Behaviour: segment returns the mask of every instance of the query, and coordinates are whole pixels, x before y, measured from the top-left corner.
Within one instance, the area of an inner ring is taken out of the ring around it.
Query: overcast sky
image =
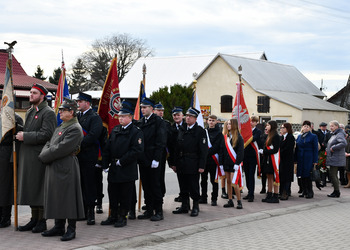
[[[16,0],[8,1],[0,0],[0,48],[7,48],[3,43],[17,40],[14,53],[28,75],[33,75],[38,64],[43,68],[46,76],[52,75],[53,70],[61,65],[61,52],[63,48],[66,65],[69,71],[79,55],[88,49],[93,41],[118,33],[128,33],[133,37],[146,40],[149,47],[153,48],[156,56],[171,56],[227,53],[231,54],[249,52],[265,51],[267,58],[271,61],[295,66],[319,88],[322,78],[326,88],[325,93],[330,95],[346,85],[350,71],[350,1],[342,0],[180,0],[173,1],[161,0],[106,0],[102,1],[80,0],[43,1],[37,0]]]

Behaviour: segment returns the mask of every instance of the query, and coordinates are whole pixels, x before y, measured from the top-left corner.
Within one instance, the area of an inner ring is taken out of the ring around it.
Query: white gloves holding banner
[[[154,160],[152,162],[151,168],[158,168],[159,164],[159,162]]]
[[[258,152],[259,154],[263,154],[263,149],[259,149]]]

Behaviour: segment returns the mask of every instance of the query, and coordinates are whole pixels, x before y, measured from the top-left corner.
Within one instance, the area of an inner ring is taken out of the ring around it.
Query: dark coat
[[[39,158],[46,166],[44,193],[44,218],[49,219],[73,219],[84,218],[84,208],[81,187],[79,163],[75,154],[79,151],[80,145],[83,138],[83,134],[82,129],[78,122],[77,118],[72,118],[70,121],[64,122],[55,130],[50,142],[46,143],[41,152]]]
[[[140,154],[138,161],[139,165],[151,168],[152,161],[154,160],[160,162],[162,157],[163,151],[166,145],[166,129],[165,124],[160,117],[153,113],[148,120],[146,124],[145,117],[142,117],[136,125],[142,130],[144,138],[144,152]]]
[[[222,133],[218,125],[216,123],[215,128],[208,128],[206,129],[208,133],[210,142],[212,146],[211,148],[208,148],[208,152],[206,165],[209,166],[215,165],[216,167],[216,163],[213,158],[213,155],[218,154],[220,153],[221,145],[224,138]],[[209,146],[209,141],[208,144]]]
[[[246,148],[244,150],[244,157],[245,159],[249,158],[256,159],[256,153],[254,149],[251,144],[248,144]],[[261,145],[260,139],[261,135],[261,130],[259,130],[256,126],[255,128],[252,132],[253,138],[252,143],[255,142],[257,142],[258,146]]]
[[[208,149],[207,138],[205,130],[196,123],[191,129],[187,130],[187,127],[181,126],[179,129],[175,149],[175,163],[176,169],[179,174],[197,174],[199,169],[204,167],[206,163]]]
[[[0,144],[0,206],[7,206],[13,204],[13,158],[12,160],[13,154],[13,134],[11,129],[4,137]],[[15,114],[16,124],[16,132],[23,130],[23,120],[19,115]],[[17,151],[19,144],[17,141],[16,146],[16,151]]]
[[[176,162],[175,148],[177,143],[178,131],[178,129],[176,123],[173,123],[170,127],[167,143],[167,147],[169,152],[168,163],[169,167],[175,166]],[[180,126],[182,126],[187,127],[187,126],[184,120]]]
[[[294,157],[295,139],[293,135],[291,134],[287,134],[286,138],[284,140],[284,136],[281,136],[280,149],[280,159],[279,172],[280,182],[292,182],[294,178]]]
[[[143,133],[139,128],[132,124],[130,124],[126,129],[122,129],[122,125],[118,125],[114,127],[111,133],[103,152],[102,162],[102,166],[104,169],[109,168],[108,175],[108,183],[120,183],[134,181],[138,179],[137,164],[137,160],[138,156],[142,153],[144,148],[143,137]],[[117,166],[116,162],[119,159],[121,166]]]
[[[300,134],[297,139],[296,142],[295,154],[297,163],[297,176],[300,177],[304,178],[309,177],[311,172],[313,168],[313,164],[318,162],[318,140],[316,135],[311,133],[311,132],[306,133],[308,134]]]
[[[225,172],[233,172],[234,165],[240,165],[242,162],[244,158],[244,141],[241,135],[242,134],[238,134],[238,139],[235,147],[233,148],[236,153],[236,162],[233,162],[227,150],[225,143],[225,138],[222,139],[220,150],[219,160],[219,164],[223,166]],[[232,141],[230,140],[231,145],[232,145]]]
[[[262,172],[268,174],[273,174],[274,172],[274,170],[272,162],[272,155],[276,154],[279,150],[280,148],[280,139],[278,134],[276,133],[272,139],[272,141],[271,143],[273,147],[273,149],[267,149],[266,141],[265,141],[263,149],[262,162]],[[267,136],[266,139],[267,141]]]
[[[347,145],[345,132],[340,128],[339,128],[334,131],[333,131],[332,135],[328,141],[326,151],[327,154],[326,163],[327,166],[333,166],[342,167],[346,165],[345,153],[345,149],[346,145]]]
[[[49,141],[57,125],[57,118],[52,108],[48,106],[47,101],[44,101],[38,105],[38,110],[32,107],[27,111],[23,131],[23,136],[24,140],[21,144],[19,153],[18,174],[18,204],[22,205],[43,206],[44,202],[44,190],[45,168],[44,164],[39,160],[38,156],[46,142]]]
[[[79,119],[78,119],[84,133],[84,137],[81,145],[81,149],[78,155],[79,162],[91,162],[95,164],[97,163],[99,151],[99,143],[98,138],[99,140],[103,128],[102,121],[99,115],[94,111],[94,110],[90,109],[84,114],[80,118],[78,114]]]
[[[318,142],[319,142],[321,149],[320,147],[320,151],[325,151],[326,147],[325,144],[325,140],[327,136],[328,139],[327,140],[328,142],[329,136],[329,132],[330,134],[329,130],[326,130],[326,134],[323,133],[321,129],[317,129],[319,130],[316,132],[318,138]]]

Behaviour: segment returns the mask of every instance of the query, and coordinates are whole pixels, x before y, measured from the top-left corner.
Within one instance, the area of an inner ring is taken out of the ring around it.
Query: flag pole
[[[240,107],[241,107],[240,103],[241,89],[241,81],[242,71],[242,67],[241,64],[238,68],[239,83],[238,81],[237,86],[237,119],[238,123],[239,131],[241,131],[240,112]]]
[[[140,177],[139,182],[139,189],[138,206],[138,210],[140,213],[141,209],[141,203],[142,187],[142,182]],[[142,70],[143,76],[143,84],[145,90],[146,73],[146,66],[144,63],[143,66]],[[141,104],[141,90],[140,88],[139,99],[139,104]],[[138,112],[140,112],[139,109]]]

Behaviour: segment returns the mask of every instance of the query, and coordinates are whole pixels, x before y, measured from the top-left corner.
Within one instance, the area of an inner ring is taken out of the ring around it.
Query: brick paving
[[[304,243],[308,241],[298,230],[312,232],[310,238],[319,236],[323,243],[328,241],[321,235],[328,236],[327,229],[337,226],[341,223],[348,224],[347,214],[345,208],[349,209],[350,197],[350,190],[341,187],[341,195],[340,199],[328,198],[327,194],[333,192],[330,184],[320,191],[314,188],[315,195],[313,199],[299,198],[297,192],[298,188],[295,181],[292,185],[292,197],[287,201],[282,201],[278,204],[261,203],[261,199],[266,195],[256,194],[254,203],[243,202],[244,209],[226,208],[221,207],[228,201],[220,198],[216,208],[209,204],[200,206],[200,213],[198,217],[191,217],[187,214],[175,215],[170,212],[180,204],[173,201],[175,195],[166,196],[164,202],[164,220],[159,222],[152,222],[148,220],[129,220],[127,226],[123,228],[115,228],[111,226],[102,226],[98,224],[106,218],[108,204],[104,204],[104,213],[96,216],[96,225],[89,226],[83,221],[77,223],[77,239],[67,242],[61,242],[58,237],[43,237],[39,234],[34,234],[30,232],[15,232],[13,226],[0,230],[0,249],[75,249],[79,248],[86,249],[115,249],[119,247],[145,247],[149,244],[166,241],[165,244],[169,243],[175,244],[168,249],[190,249],[194,247],[192,237],[199,237],[200,241],[205,243],[201,248],[210,249],[219,246],[223,249],[235,239],[234,235],[239,235],[237,243],[241,241],[241,236],[248,235],[254,235],[260,243],[265,241],[269,244],[269,239],[279,240],[284,237],[284,230],[289,236],[287,240],[292,239],[296,242],[301,239]],[[218,231],[218,235],[229,233],[228,242],[223,241],[225,237],[219,237],[215,240],[208,236]],[[320,226],[325,231],[320,231],[318,226],[312,226],[313,217],[320,217]],[[27,214],[19,217],[19,224],[24,225],[31,217]],[[178,237],[182,241],[186,235],[189,242],[184,245],[176,242]],[[246,249],[255,249],[254,245],[236,245]],[[294,223],[298,229],[289,230],[288,224]],[[53,227],[53,220],[48,220],[48,228]],[[256,191],[260,190],[260,183],[257,182]],[[153,245],[148,249],[161,249]],[[334,249],[341,249],[342,245],[337,245]],[[278,227],[274,228],[272,223],[278,223]],[[250,231],[245,227],[259,229]],[[326,213],[329,209],[333,213]],[[300,229],[301,222],[304,227]],[[277,219],[283,222],[273,221]],[[295,215],[299,215],[296,220]]]

